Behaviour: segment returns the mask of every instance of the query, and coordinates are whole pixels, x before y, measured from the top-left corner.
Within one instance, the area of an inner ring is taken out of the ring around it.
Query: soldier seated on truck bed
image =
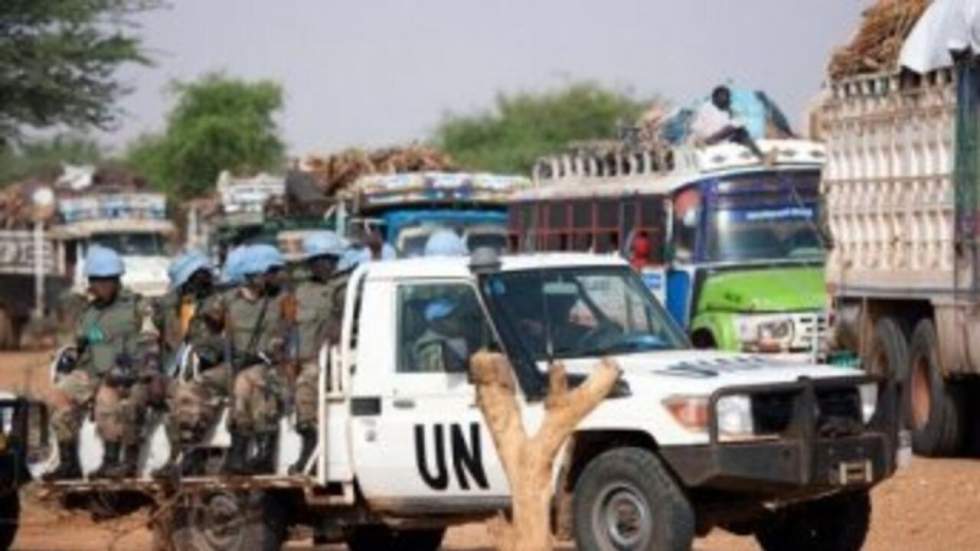
[[[46,482],[82,477],[77,448],[78,437],[84,417],[94,398],[94,415],[98,433],[104,444],[103,464],[91,475],[95,478],[107,477],[114,478],[133,476],[137,467],[145,412],[152,381],[159,376],[159,355],[154,344],[157,337],[150,321],[151,310],[140,297],[123,288],[120,281],[124,268],[122,260],[114,250],[92,245],[85,262],[85,273],[89,281],[90,300],[78,319],[74,332],[75,348],[64,353],[59,360],[58,371],[61,375],[46,401],[52,412],[52,426],[58,441],[60,462],[57,468],[43,477]]]
[[[156,312],[156,322],[162,334],[161,341],[168,364],[175,364],[180,361],[180,350],[187,344],[192,345],[199,361],[198,369],[201,375],[190,381],[180,380],[176,377],[168,383],[167,392],[168,416],[166,422],[170,453],[167,463],[153,473],[153,477],[166,478],[182,475],[200,474],[202,463],[201,451],[192,447],[200,438],[214,416],[210,402],[211,386],[215,373],[208,371],[220,362],[223,348],[220,332],[211,328],[201,313],[217,291],[213,279],[213,267],[205,255],[197,251],[191,251],[175,259],[168,272],[171,282],[171,290],[159,302]],[[180,374],[177,368],[170,371]]]
[[[300,474],[308,462],[316,446],[319,391],[317,387],[319,380],[319,369],[317,358],[321,346],[327,341],[331,324],[339,325],[340,319],[331,319],[343,310],[333,307],[335,295],[331,279],[345,250],[345,243],[332,231],[323,231],[308,235],[303,241],[304,260],[307,265],[309,277],[297,283],[295,291],[297,305],[296,328],[296,339],[292,352],[292,360],[299,368],[295,383],[296,429],[301,438],[301,451],[297,460],[289,469],[290,474]]]

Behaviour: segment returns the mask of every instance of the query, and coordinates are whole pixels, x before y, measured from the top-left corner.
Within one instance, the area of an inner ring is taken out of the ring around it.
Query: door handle
[[[415,400],[408,398],[398,398],[393,401],[393,407],[401,409],[410,409],[415,407]]]

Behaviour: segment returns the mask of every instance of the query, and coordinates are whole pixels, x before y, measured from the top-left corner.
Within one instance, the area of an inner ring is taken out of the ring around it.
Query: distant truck
[[[905,411],[916,453],[928,455],[952,455],[980,442],[976,405],[980,359],[980,166],[977,153],[980,134],[980,66],[975,58],[921,75],[905,71],[851,77],[832,81],[819,115],[829,159],[821,181],[834,245],[827,261],[826,281],[833,308],[833,346],[859,356],[868,372],[894,378],[903,384]]]
[[[557,537],[574,540],[579,549],[689,549],[695,536],[718,526],[742,534],[754,534],[765,550],[808,549],[851,551],[861,547],[870,521],[869,489],[896,470],[897,410],[894,388],[859,371],[694,348],[627,263],[614,257],[566,254],[498,257],[480,252],[472,258],[423,258],[365,264],[353,273],[347,290],[339,345],[320,349],[319,450],[299,476],[285,474],[299,454],[299,440],[288,417],[281,420],[277,475],[227,477],[217,473],[230,439],[223,419],[205,438],[209,474],[172,483],[152,481],[147,474],[168,459],[169,446],[160,417],[153,411],[137,479],[64,481],[45,485],[71,502],[104,511],[109,503],[123,510],[144,504],[158,508],[157,544],[170,544],[178,549],[241,550],[279,549],[291,524],[312,526],[316,543],[345,542],[352,551],[436,551],[448,526],[489,518],[509,507],[509,486],[479,408],[465,362],[453,362],[450,354],[485,349],[505,353],[513,367],[525,419],[534,427],[544,413],[548,361],[564,361],[572,385],[579,383],[602,357],[612,357],[623,367],[622,379],[609,397],[581,423],[560,455],[554,474]],[[435,339],[424,314],[432,304],[450,302],[458,333],[447,340]],[[90,474],[100,462],[102,447],[91,420],[86,417],[79,442],[82,470]],[[36,476],[57,465],[56,446],[49,456],[30,465]],[[178,377],[196,377],[193,354],[189,354]],[[441,364],[419,363],[421,358],[442,358]]]
[[[34,314],[41,313],[42,317],[57,316],[67,294],[83,295],[88,285],[82,268],[88,247],[97,244],[113,248],[121,254],[125,267],[123,284],[141,295],[152,297],[164,294],[169,286],[166,270],[170,260],[168,249],[175,236],[175,226],[167,217],[165,196],[159,193],[141,192],[119,193],[75,193],[69,196],[54,195],[55,214],[50,222],[32,229],[0,231],[0,348],[16,348],[21,331]]]
[[[512,193],[531,186],[528,178],[484,173],[410,172],[406,173],[367,175],[360,178],[349,188],[338,194],[336,215],[338,227],[344,235],[356,235],[373,230],[380,231],[386,241],[403,257],[420,256],[430,233],[441,228],[450,228],[463,238],[471,251],[481,246],[504,250],[507,244],[507,217],[506,202]]]

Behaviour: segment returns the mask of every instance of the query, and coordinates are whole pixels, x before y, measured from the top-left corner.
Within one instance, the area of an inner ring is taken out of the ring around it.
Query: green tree
[[[0,150],[0,186],[29,177],[43,177],[47,175],[53,176],[59,174],[62,163],[83,164],[95,164],[103,158],[103,152],[98,143],[87,138],[70,135],[60,135],[50,139],[25,142],[13,147]]]
[[[176,106],[168,113],[166,131],[160,135],[143,136],[130,146],[126,155],[129,164],[176,197],[192,197],[206,193],[213,187],[219,173],[226,169],[236,173],[251,173],[262,170],[275,170],[281,167],[285,150],[274,116],[283,108],[283,91],[277,83],[270,81],[248,82],[213,72],[194,82],[173,84],[173,92],[177,97]]]
[[[625,122],[632,122],[642,111],[645,104],[623,93],[610,90],[589,82],[573,83],[559,90],[536,93],[501,94],[497,97],[494,110],[474,115],[447,115],[436,129],[434,138],[437,145],[446,151],[463,166],[473,169],[500,172],[529,172],[536,158],[562,148],[572,141],[617,137],[618,124]]]
[[[116,68],[126,63],[150,63],[140,38],[134,32],[133,15],[161,6],[161,0],[1,0],[0,5],[0,148],[20,140],[26,128],[46,128],[61,125],[78,128],[94,127],[109,129],[120,113],[116,100],[129,90],[115,77]]]

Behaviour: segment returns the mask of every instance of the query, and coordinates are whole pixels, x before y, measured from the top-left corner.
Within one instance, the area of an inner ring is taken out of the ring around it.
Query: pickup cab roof
[[[472,276],[469,257],[427,257],[368,263],[360,269],[367,271],[366,278],[372,280],[408,278],[467,278]],[[612,255],[605,256],[576,253],[549,253],[545,254],[505,256],[500,257],[501,264],[500,271],[520,271],[534,269],[548,269],[603,266],[615,266],[628,267],[627,263],[619,257]]]

